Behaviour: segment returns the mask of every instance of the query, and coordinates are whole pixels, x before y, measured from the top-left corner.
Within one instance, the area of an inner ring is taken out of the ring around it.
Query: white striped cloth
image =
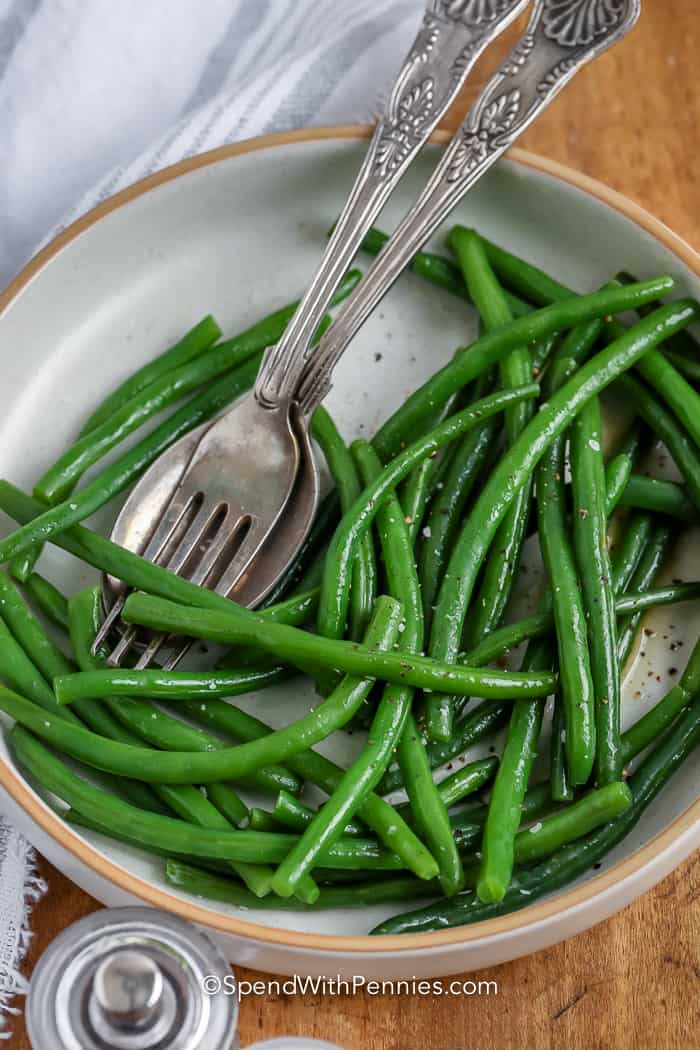
[[[417,0],[113,0],[0,0],[0,214],[0,287],[8,281],[39,245],[58,227],[135,180],[186,157],[235,140],[298,127],[370,120],[415,34],[424,4]],[[0,818],[0,1029],[11,995],[25,986],[17,971],[28,939],[27,908],[43,889],[34,872],[32,852],[20,835]]]

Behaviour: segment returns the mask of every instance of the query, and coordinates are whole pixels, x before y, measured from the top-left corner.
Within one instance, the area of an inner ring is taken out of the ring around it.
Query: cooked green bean
[[[200,753],[185,751],[163,752],[159,757],[158,770],[148,769],[148,752],[106,741],[99,746],[80,730],[67,734],[49,718],[39,726],[21,698],[2,694],[0,703],[22,712],[17,719],[27,718],[32,729],[40,736],[50,739],[68,753],[74,753],[100,769],[105,765],[117,772],[142,779],[141,772],[147,772],[146,780],[167,783],[204,783],[228,779],[234,780],[308,748],[345,724],[351,717],[372,685],[372,679],[346,676],[330,697],[316,709],[290,725],[264,738],[234,747]],[[388,598],[378,600],[376,612],[368,632],[377,653],[384,646],[391,645],[400,621],[401,609],[399,604]],[[84,672],[84,678],[97,679],[114,677],[110,671]],[[95,748],[91,758],[91,743]]]
[[[324,886],[313,904],[305,906],[295,899],[287,900],[277,897],[258,900],[236,882],[175,859],[167,859],[165,867],[165,881],[180,890],[208,900],[216,900],[246,909],[274,908],[285,909],[323,910],[337,908],[357,908],[403,900],[428,899],[439,894],[438,886],[408,877],[381,878],[382,880],[354,882],[350,885]]]
[[[646,427],[639,421],[634,423],[626,435],[619,449],[606,465],[605,472],[606,494],[606,508],[609,517],[618,505],[624,505],[624,495],[630,480],[635,464],[639,457],[646,435]]]
[[[372,933],[413,933],[456,926],[479,921],[527,906],[546,893],[550,893],[586,872],[623,839],[636,824],[647,807],[697,745],[700,738],[700,699],[696,699],[670,732],[663,739],[627,782],[632,795],[632,803],[620,816],[575,842],[565,846],[540,863],[520,870],[504,898],[496,904],[484,904],[472,893],[465,893],[449,902],[442,902],[424,909],[390,919],[378,926]]]
[[[430,628],[435,600],[449,555],[450,544],[469,498],[495,440],[498,430],[498,421],[492,418],[468,433],[457,443],[454,453],[430,507],[418,558],[418,567],[423,603],[426,632]],[[481,397],[487,392],[491,382],[490,375],[481,375],[476,382],[476,397]]]
[[[684,521],[694,523],[698,521],[700,516],[697,506],[690,500],[684,487],[674,482],[652,478],[637,474],[631,474],[620,499],[620,504],[665,515]]]
[[[10,601],[4,600],[3,611],[8,612],[8,624],[0,617],[0,639],[1,643],[0,679],[12,688],[27,697],[41,708],[54,713],[71,724],[80,725],[77,711],[86,724],[100,734],[108,733],[113,727],[113,718],[97,701],[86,700],[77,704],[74,711],[59,707],[52,691],[41,671],[29,657],[28,652],[34,652],[34,642],[40,643],[45,637],[40,626],[15,592]],[[105,781],[111,789],[122,794],[136,805],[155,810],[161,808],[157,798],[148,786],[135,781],[125,782],[106,776]],[[57,665],[70,669],[70,664],[59,650],[52,653],[49,639],[46,646],[36,645],[45,669],[53,670]],[[6,596],[11,592],[6,588]]]
[[[343,636],[348,603],[348,592],[351,568],[357,546],[362,536],[366,532],[383,501],[415,465],[434,452],[480,424],[484,420],[522,399],[536,396],[538,388],[533,385],[498,393],[484,398],[455,414],[428,434],[418,439],[390,462],[375,481],[366,488],[349,512],[344,515],[331,541],[324,569],[318,616],[319,633],[328,638],[339,638]]]
[[[250,808],[249,815],[249,829],[259,831],[271,831],[276,832],[282,830],[280,823],[274,819],[272,813],[260,807],[255,806]],[[290,795],[290,798],[295,797]]]
[[[220,344],[199,357],[157,379],[103,422],[72,444],[42,475],[34,486],[33,493],[38,500],[53,505],[67,498],[85,472],[130,434],[171,404],[243,364],[255,353],[255,349],[239,350],[235,340]]]
[[[86,421],[81,430],[81,437],[98,427],[153,382],[169,372],[186,364],[206,351],[222,336],[221,329],[212,316],[208,315],[173,345],[130,375],[99,404]]]
[[[499,524],[518,491],[549,446],[567,427],[586,403],[637,361],[647,350],[663,341],[667,334],[690,322],[696,309],[689,303],[664,308],[642,321],[622,337],[594,356],[576,372],[542,408],[499,462],[483,489],[456,542],[440,592],[430,642],[430,655],[439,660],[454,660],[459,651],[464,620],[477,576]],[[319,608],[328,605],[327,593],[333,585],[333,580],[325,578]],[[617,294],[612,290],[599,295]],[[339,565],[341,559],[334,550]]]
[[[289,792],[282,790],[277,797],[272,815],[278,824],[296,831],[304,831],[312,822],[316,815],[316,811],[303,803]],[[366,830],[357,821],[351,820],[346,823],[342,831],[343,835],[357,836],[366,835]]]
[[[48,580],[36,572],[31,572],[25,583],[25,588],[39,610],[45,617],[56,625],[65,629],[68,625],[68,603],[66,597]]]
[[[477,669],[439,662],[428,657],[392,652],[381,652],[358,643],[329,639],[251,616],[240,617],[238,609],[223,613],[183,606],[139,593],[128,597],[123,616],[127,622],[224,643],[236,641],[268,651],[291,663],[336,668],[350,674],[366,675],[386,681],[437,692],[444,691],[458,695],[500,699],[532,698],[546,695],[555,686],[556,677],[550,673],[505,672],[498,669]],[[177,695],[202,696],[227,695],[227,677],[225,672],[164,672],[118,671],[64,677],[54,683],[61,703],[70,701],[88,692],[93,695],[123,691],[132,694],[150,690],[152,694],[174,699]]]
[[[632,589],[652,587],[663,564],[673,537],[672,531],[665,523],[655,526],[653,534],[636,570],[630,585]],[[624,616],[618,623],[618,665],[623,668],[629,656],[644,610],[641,606],[627,610],[628,615]]]
[[[560,671],[560,697],[564,724],[558,735],[560,742],[563,730],[568,778],[572,786],[587,783],[594,763],[596,741],[593,682],[586,619],[577,568],[566,518],[564,478],[565,439],[562,434],[546,453],[537,470],[537,503],[540,545],[550,584],[548,596],[553,613]]]
[[[580,575],[587,622],[595,705],[596,779],[599,787],[620,779],[620,680],[617,657],[617,632],[612,574],[607,539],[607,518],[604,468],[602,450],[602,426],[599,400],[595,398],[588,402],[574,421],[571,431],[571,467],[574,502],[573,521],[573,539]]]
[[[499,525],[483,569],[483,575],[467,628],[467,645],[474,646],[498,625],[511,592],[518,566],[529,517],[532,481],[530,477],[521,487]],[[481,240],[475,233],[457,225],[450,233],[449,242],[460,262],[467,286],[487,332],[500,330],[514,319],[498,282],[489,266]],[[532,362],[527,343],[515,348],[499,362],[500,383],[507,388],[516,387],[532,378]],[[453,704],[438,702],[427,705],[427,730],[431,739],[448,740],[451,734]],[[504,414],[504,428],[507,447],[511,447],[533,416],[534,404],[526,402],[507,408]],[[434,623],[433,630],[440,630]]]
[[[10,732],[9,740],[19,762],[48,789],[85,816],[123,836],[146,846],[167,850],[172,853],[253,864],[278,864],[294,844],[297,837],[289,834],[200,828],[181,820],[143,811],[110,795],[78,777],[34,736],[17,724]],[[398,857],[377,847],[371,840],[353,838],[338,840],[320,859],[323,867],[377,870],[400,870],[403,864]]]
[[[413,258],[407,268],[416,275],[462,299],[470,301],[469,294],[459,267],[445,256],[430,252],[420,251]],[[373,256],[379,254],[390,236],[377,228],[371,228],[362,242],[361,249]],[[514,316],[519,317],[531,311],[529,304],[508,293],[509,306]]]
[[[450,742],[444,743],[431,741],[427,743],[426,752],[430,768],[434,770],[459,756],[469,747],[488,734],[502,728],[507,724],[512,708],[512,704],[486,701],[478,705],[456,720],[454,734]],[[380,783],[378,790],[383,794],[388,794],[402,787],[403,782],[399,768],[391,766]]]
[[[637,363],[636,370],[651,387],[657,395],[661,397],[672,411],[677,419],[692,438],[696,445],[700,447],[700,396],[668,359],[659,351],[653,350]]]
[[[218,738],[188,725],[162,711],[148,700],[122,696],[105,698],[104,704],[118,722],[118,728],[128,732],[128,740],[122,735],[110,734],[113,738],[140,745],[145,741],[150,745],[164,750],[209,751],[224,746]],[[70,599],[71,621],[71,638],[75,655],[82,671],[86,672],[100,669],[104,666],[103,659],[93,656],[91,650],[101,619],[101,604],[99,594],[93,589],[78,594]],[[282,788],[295,792],[300,791],[301,783],[290,771],[281,766],[271,765],[257,770],[244,777],[243,781],[258,790],[275,794]],[[248,820],[248,809],[228,785],[212,784],[208,795],[218,808],[225,809],[228,817],[235,813],[234,824],[242,827]]]
[[[620,540],[615,546],[611,554],[611,580],[613,590],[616,596],[627,590],[638,567],[652,534],[654,525],[651,515],[646,513],[638,513],[630,516]]]
[[[184,364],[208,348],[220,337],[221,333],[215,321],[209,316],[188,333],[175,345],[131,375],[105,399],[91,415],[81,430],[81,436],[101,425],[106,419],[162,375]],[[298,308],[298,300],[264,317],[247,329],[226,341],[242,351],[257,351],[262,350],[278,341]],[[352,292],[361,278],[360,270],[351,270],[344,277],[333,298],[333,305],[338,304]]]
[[[700,691],[700,640],[694,647],[685,670],[680,679],[652,709],[643,716],[622,735],[622,762],[627,763],[660,738],[669,728],[678,716],[694,699]]]
[[[353,459],[333,421],[322,405],[312,416],[312,434],[321,447],[330,473],[334,481],[339,496],[341,512],[346,513],[360,495],[361,487]],[[350,597],[350,638],[357,640],[363,636],[376,599],[377,573],[373,547],[369,537],[365,537],[358,546],[357,557],[353,569]]]
[[[436,404],[442,404],[449,396],[495,364],[513,349],[549,335],[566,330],[597,318],[620,312],[667,293],[674,287],[671,278],[661,278],[638,286],[618,287],[589,295],[575,297],[520,318],[501,330],[486,334],[447,364],[411,395],[380,429],[373,439],[373,446],[384,462],[395,456]],[[678,327],[691,323],[699,311],[692,302],[681,301],[675,305],[681,310],[676,323],[669,321],[653,344],[662,342]]]
[[[473,667],[481,666],[497,659],[526,640],[540,638],[551,632],[554,623],[551,611],[546,610],[500,628],[487,637],[479,646],[465,654],[464,661]],[[676,604],[700,598],[700,583],[676,584],[637,591],[637,581],[642,578],[635,573],[632,583],[633,590],[615,599],[615,611],[620,618],[640,613],[657,606]],[[663,527],[664,534],[668,535],[668,529]],[[639,564],[644,563],[644,556]]]
[[[489,756],[469,763],[463,766],[443,779],[438,785],[438,791],[445,806],[449,808],[479,790],[491,781],[497,770],[499,761],[495,756]]]
[[[452,835],[447,810],[434,784],[411,709],[414,694],[412,689],[400,684],[385,690],[378,712],[385,706],[398,711],[401,717],[401,724],[393,734],[385,734],[385,746],[375,783],[380,779],[390,759],[394,744],[398,739],[397,755],[416,827],[437,862],[440,884],[447,895],[457,892],[463,884],[464,875],[457,848]],[[389,590],[403,604],[405,616],[404,629],[399,642],[401,652],[411,655],[421,650],[424,638],[423,609],[419,583],[410,539],[397,497],[392,493],[380,508],[376,518]],[[353,447],[365,485],[371,485],[383,471],[377,453],[364,442],[356,442]],[[369,734],[375,736],[374,724]]]
[[[489,801],[481,848],[481,858],[477,889],[478,898],[486,903],[503,899],[509,885],[515,860],[515,839],[521,820],[522,806],[537,750],[544,710],[544,700],[533,702],[517,701],[509,722],[507,735]],[[538,668],[551,666],[552,654],[550,645],[544,640],[526,651],[525,666]]]
[[[425,847],[413,833],[401,816],[391,805],[374,793],[369,793],[363,801],[358,814],[390,851],[402,850],[406,866],[414,871],[423,862],[423,858],[429,855]],[[272,733],[271,728],[251,715],[224,701],[208,698],[206,702],[184,701],[177,707],[190,717],[236,739],[247,741],[258,739]],[[345,771],[324,756],[311,749],[288,757],[287,764],[296,774],[305,780],[316,785],[329,795],[337,788]]]
[[[619,381],[621,386],[634,405],[635,409],[664,443],[683,477],[690,497],[697,510],[700,510],[700,463],[697,449],[689,436],[672,415],[643,383],[628,374]]]
[[[561,680],[560,690],[555,699],[552,739],[552,774],[553,798],[560,801],[568,796],[572,787],[588,782],[595,757],[595,719],[593,701],[594,694],[585,615],[565,505],[565,437],[562,433],[555,441],[536,469],[536,487],[539,540],[550,586],[542,604],[553,609]],[[595,320],[570,332],[562,342],[552,362],[544,383],[546,397],[551,397],[589,356],[601,331],[602,321]]]

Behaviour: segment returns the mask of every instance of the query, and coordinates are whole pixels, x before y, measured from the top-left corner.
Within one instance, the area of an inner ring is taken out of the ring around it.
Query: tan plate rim
[[[700,798],[677,818],[665,830],[608,871],[571,890],[520,911],[471,925],[431,933],[407,934],[382,937],[315,934],[276,929],[221,914],[175,896],[124,870],[95,849],[59,818],[29,787],[10,764],[0,757],[3,786],[28,815],[61,846],[101,876],[150,905],[171,911],[189,920],[220,932],[292,949],[309,949],[321,952],[381,953],[421,951],[475,942],[487,938],[511,934],[574,909],[643,870],[700,821]],[[63,230],[26,265],[0,296],[0,315],[53,257],[106,215],[142,195],[193,170],[210,166],[231,157],[297,143],[339,139],[367,139],[373,129],[360,125],[343,125],[273,134],[221,147],[185,160],[145,178],[105,201]],[[669,228],[629,199],[591,178],[558,163],[515,148],[509,152],[509,159],[574,186],[622,214],[657,239],[700,278],[700,256]],[[437,132],[432,140],[443,144],[451,136],[446,132]]]

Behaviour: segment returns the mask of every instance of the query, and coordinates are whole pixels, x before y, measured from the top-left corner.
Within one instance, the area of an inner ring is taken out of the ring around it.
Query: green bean
[[[483,737],[507,724],[512,708],[511,704],[486,701],[472,709],[455,722],[455,733],[449,743],[428,742],[425,750],[431,770],[435,769],[449,762]],[[391,767],[384,776],[378,789],[382,794],[388,794],[402,787],[403,781],[398,767]]]
[[[139,745],[145,740],[149,745],[165,750],[207,751],[223,747],[218,738],[198,730],[163,712],[150,702],[123,696],[117,699],[113,697],[105,699],[104,703],[117,721],[119,731],[128,733],[128,739],[122,735],[108,734],[115,738]],[[71,638],[75,655],[82,671],[87,672],[101,669],[104,665],[103,658],[92,656],[92,648],[101,620],[101,603],[99,593],[93,588],[75,595],[70,601]],[[301,787],[300,780],[283,767],[271,766],[257,770],[244,778],[244,782],[259,790],[275,793],[283,787],[297,793]],[[211,801],[239,826],[246,824],[249,818],[248,808],[228,785],[212,784],[208,793]]]
[[[85,816],[136,842],[175,853],[243,863],[266,864],[279,863],[293,845],[297,837],[288,834],[201,828],[173,818],[143,811],[110,795],[78,777],[34,736],[18,725],[12,728],[9,739],[18,761],[49,790]],[[373,841],[354,838],[338,840],[320,859],[324,867],[376,870],[401,870],[402,863],[397,856],[379,849]]]
[[[667,358],[659,351],[653,350],[637,363],[636,370],[651,387],[657,395],[661,397],[672,411],[676,418],[692,438],[696,446],[700,446],[700,396]]]
[[[175,859],[167,859],[165,869],[165,878],[167,883],[194,896],[210,900],[216,900],[246,909],[274,908],[299,910],[302,906],[298,900],[273,897],[262,901],[255,898],[238,883]],[[427,899],[438,894],[440,890],[430,884],[410,877],[397,877],[376,881],[364,881],[346,886],[330,886],[321,888],[319,896],[309,907],[314,910],[352,907],[357,908],[403,900],[411,900],[422,897]]]
[[[563,845],[581,838],[625,812],[632,802],[631,792],[624,782],[614,782],[604,787],[591,791],[578,800],[518,833],[515,842],[515,860],[518,865],[530,864],[553,854]]]
[[[21,553],[50,538],[53,533],[81,520],[113,498],[139,476],[167,448],[178,438],[206,420],[211,418],[254,383],[262,357],[262,350],[254,353],[199,393],[145,437],[138,444],[101,472],[74,497],[69,496],[46,511],[38,524],[29,523],[24,531],[19,529]],[[360,275],[355,273],[350,281],[346,280],[333,301],[340,301],[348,292],[347,285],[354,287]],[[327,314],[320,324],[315,338],[319,338],[332,321]],[[34,541],[28,542],[28,535],[36,533]],[[11,545],[14,541],[7,537]]]
[[[476,426],[483,420],[521,399],[536,396],[538,387],[528,386],[486,397],[455,414],[428,434],[420,438],[398,455],[371,485],[366,488],[349,512],[345,514],[331,541],[324,570],[318,616],[319,633],[328,638],[338,638],[343,636],[348,602],[349,574],[359,540],[369,527],[374,517],[395,486],[424,458]]]
[[[39,727],[33,719],[30,726],[37,734],[51,740],[68,753],[73,749],[99,768],[105,763],[126,775],[141,778],[140,771],[149,772],[145,779],[169,783],[204,783],[227,779],[234,780],[274,763],[279,759],[306,749],[346,723],[359,705],[372,684],[372,679],[347,676],[328,700],[298,721],[261,739],[238,746],[200,753],[185,751],[171,751],[160,755],[157,771],[148,769],[147,752],[121,746],[107,741],[97,748],[90,761],[90,735],[77,730],[72,736],[63,732],[49,718]],[[380,648],[392,644],[400,621],[401,607],[390,598],[380,599],[368,633],[371,644]],[[25,712],[17,718],[30,717],[21,698],[2,696],[0,703]],[[97,671],[84,673],[84,679],[112,678],[111,672]]]
[[[549,446],[567,427],[587,402],[634,363],[647,350],[663,340],[668,333],[689,322],[694,313],[694,306],[677,304],[653,314],[582,366],[543,407],[501,459],[483,489],[456,542],[440,592],[431,636],[430,653],[436,659],[454,660],[459,650],[465,614],[470,602],[476,578],[498,526],[518,491]],[[319,608],[327,603],[325,578]]]
[[[668,691],[660,701],[625,732],[622,737],[622,761],[627,764],[650,745],[662,737],[678,716],[700,692],[700,640],[694,647],[685,670],[677,684]]]
[[[671,529],[665,523],[656,526],[645,551],[635,572],[630,585],[634,590],[652,587],[662,566],[673,536]],[[618,663],[622,670],[629,656],[644,611],[643,607],[638,606],[627,610],[627,614],[618,622]]]
[[[110,416],[162,375],[186,363],[214,343],[222,335],[212,318],[207,318],[174,346],[148,363],[130,376],[99,405],[82,428],[81,436],[96,428]],[[278,341],[298,308],[298,300],[264,317],[247,329],[226,342],[242,352],[260,351]],[[352,292],[361,278],[359,270],[351,270],[345,276],[333,298],[334,305],[340,302]]]
[[[272,816],[279,825],[283,825],[295,831],[304,831],[312,822],[316,814],[315,810],[305,805],[287,791],[282,790],[278,794]],[[366,831],[357,821],[349,820],[341,831],[343,835],[357,836],[366,835]]]
[[[620,499],[620,504],[666,515],[684,521],[694,523],[698,521],[699,514],[697,506],[690,500],[684,487],[674,482],[639,475],[631,474]]]
[[[437,483],[445,462],[454,456],[455,448],[451,446],[444,450],[441,458],[435,455],[426,458],[413,470],[404,483],[399,493],[399,502],[403,511],[411,545],[415,546],[427,509],[433,487]],[[455,393],[426,419],[423,432],[431,431],[461,407],[465,407],[467,402],[462,400],[459,394]],[[477,393],[468,400],[478,400],[481,395]]]
[[[485,335],[437,372],[405,401],[403,405],[385,423],[373,439],[373,446],[384,462],[395,456],[436,404],[443,403],[449,396],[495,364],[513,349],[549,335],[570,329],[593,319],[624,311],[671,291],[674,284],[670,278],[661,278],[657,281],[570,298],[567,302],[554,304],[515,321],[507,327]],[[691,301],[680,304],[681,313],[687,310],[688,316],[680,324],[691,323],[698,311]],[[677,327],[671,322],[654,342],[663,342]]]
[[[326,410],[321,406],[314,414],[312,421],[312,434],[321,447],[339,496],[341,511],[345,514],[361,494],[361,486],[351,454]],[[350,638],[357,640],[364,634],[376,598],[377,574],[373,548],[368,536],[358,546],[358,554],[353,568],[350,598]]]
[[[161,799],[182,818],[199,826],[225,829],[246,826],[249,821],[248,809],[231,788],[223,784],[211,784],[206,798],[196,787],[188,785],[156,785],[153,789]],[[100,667],[102,658],[92,655],[91,650],[100,620],[101,601],[98,589],[89,589],[71,597],[69,605],[71,640],[79,666],[84,669]],[[262,865],[240,864],[233,862],[231,866],[254,895],[261,898],[270,892],[273,872],[271,868]],[[141,746],[141,738],[127,725],[122,725],[118,719],[119,711],[111,707],[112,713],[118,717],[109,729],[109,737],[124,743]],[[301,891],[309,892],[308,886]]]
[[[319,557],[323,551],[340,517],[338,495],[334,488],[321,503],[309,533],[290,566],[260,605],[259,611],[285,598],[297,588],[301,590],[309,589],[304,582],[308,575],[319,563]]]
[[[515,858],[515,839],[521,819],[522,806],[537,750],[544,710],[544,700],[533,702],[517,701],[509,722],[507,735],[489,802],[481,849],[481,860],[476,894],[484,902],[498,901],[503,898],[510,882]],[[551,666],[552,654],[548,642],[539,642],[526,653],[525,666],[538,668]]]
[[[527,640],[541,638],[550,633],[554,624],[552,611],[546,610],[505,626],[492,633],[479,646],[465,654],[464,659],[470,666],[477,667],[492,662]],[[620,618],[640,613],[657,606],[677,604],[681,602],[695,600],[700,597],[700,583],[677,584],[645,590],[637,590],[637,582],[638,577],[636,573],[632,582],[633,590],[615,599],[615,611]],[[668,530],[664,526],[663,533],[668,535]]]
[[[33,494],[40,501],[53,505],[67,498],[85,472],[130,434],[167,407],[205,384],[246,363],[256,351],[251,349],[239,350],[235,340],[220,344],[195,360],[163,375],[125,404],[102,423],[77,440],[44,472],[34,487]]]
[[[396,810],[377,794],[369,793],[357,813],[393,853],[402,849],[408,867],[415,869],[427,851]],[[224,701],[208,699],[206,703],[186,701],[177,706],[190,717],[237,739],[247,741],[259,739],[272,732],[271,728],[259,720]],[[287,763],[292,770],[305,780],[318,786],[329,796],[337,788],[345,771],[325,757],[312,750],[307,750],[289,757]]]
[[[45,637],[41,627],[10,585],[4,589],[7,596],[3,608],[5,612],[9,611],[8,621],[16,634],[11,632],[4,620],[0,617],[0,636],[2,655],[0,662],[0,678],[13,689],[25,695],[41,708],[54,713],[72,724],[79,725],[80,721],[75,711],[59,707],[48,683],[28,655],[28,651],[34,652],[33,643],[42,643]],[[156,810],[161,808],[156,797],[147,785],[132,781],[127,783],[105,776],[105,782],[109,788],[122,794],[136,805]],[[102,734],[112,729],[112,717],[98,702],[86,700],[76,705],[76,710],[87,724],[97,732]],[[58,649],[53,655],[48,645],[37,644],[36,649],[43,657],[43,665],[51,670],[57,665],[70,669],[71,665]]]
[[[579,577],[566,519],[564,479],[565,440],[562,434],[544,456],[537,470],[537,502],[540,543],[550,585],[548,595],[553,614],[558,652],[564,746],[568,779],[573,787],[589,780],[595,757],[596,739],[594,705],[594,690],[585,611],[579,584]],[[557,740],[563,739],[561,730]]]
[[[395,652],[381,652],[358,643],[333,640],[279,624],[273,624],[232,607],[226,614],[183,606],[143,594],[132,594],[126,601],[123,616],[127,622],[207,639],[225,644],[235,641],[254,645],[291,663],[336,668],[351,674],[367,675],[385,681],[428,690],[496,699],[532,698],[548,694],[556,684],[556,677],[550,673],[503,672],[498,669],[477,669],[439,662],[427,657]],[[54,683],[60,702],[68,702],[88,692],[93,696],[122,691],[137,694],[145,691],[166,697],[228,695],[226,672],[162,672],[120,671],[63,677]]]
[[[529,905],[546,893],[550,893],[586,872],[623,839],[636,824],[644,811],[696,746],[700,737],[700,700],[696,699],[674,727],[646,759],[628,782],[633,803],[618,817],[580,839],[559,849],[543,862],[520,870],[504,898],[496,904],[482,904],[474,894],[466,893],[447,903],[442,903],[388,920],[376,928],[373,933],[413,933],[456,926],[483,920]]]
[[[401,733],[408,710],[400,711],[396,705],[380,702],[369,733],[368,740],[361,754],[347,771],[334,793],[316,814],[297,842],[277,868],[272,883],[274,891],[282,897],[289,897],[294,893],[302,878],[312,870],[322,850],[328,847],[340,837],[347,821],[359,807],[362,799],[372,790],[382,773],[397,736]],[[433,878],[438,872],[437,864],[426,857],[426,878]]]
[[[693,383],[697,385],[700,381],[700,361],[683,356],[683,354],[664,348],[664,355],[675,367],[678,371]]]
[[[281,825],[273,816],[270,812],[259,807],[251,807],[249,813],[249,829],[259,831],[271,831],[276,832],[281,830]],[[295,797],[290,795],[291,798]]]
[[[518,567],[530,510],[531,480],[521,487],[499,526],[491,550],[484,566],[482,580],[468,625],[468,637],[472,646],[498,625],[509,597]],[[473,232],[457,225],[450,233],[449,242],[458,257],[468,287],[487,331],[498,331],[514,319],[502,291],[488,263],[480,238]],[[516,387],[532,378],[532,364],[529,349],[524,344],[512,350],[499,364],[501,386],[508,388]],[[427,730],[431,739],[448,739],[451,734],[453,704],[444,701],[427,705]],[[507,445],[511,447],[533,416],[534,405],[526,401],[505,410],[504,426]]]
[[[0,562],[5,562],[38,543],[42,543],[91,514],[120,493],[142,474],[150,464],[178,438],[214,415],[252,385],[257,373],[261,355],[257,354],[235,370],[224,375],[190,400],[112,464],[104,469],[77,493],[41,513],[35,520],[0,541]]]
[[[49,620],[59,627],[68,628],[68,603],[66,598],[53,584],[38,573],[34,572],[29,575],[25,583],[25,588],[42,614]]]
[[[431,505],[418,558],[418,567],[423,603],[426,631],[430,628],[435,600],[449,554],[450,544],[477,479],[496,438],[498,427],[497,419],[491,419],[464,436],[456,445],[455,451]],[[489,375],[481,375],[477,381],[477,397],[484,396],[491,381]]]
[[[617,635],[612,573],[607,542],[607,520],[605,494],[605,478],[602,451],[602,427],[599,402],[597,398],[588,403],[574,421],[571,432],[571,465],[574,502],[573,538],[580,573],[587,624],[595,702],[596,777],[599,787],[620,779],[620,683],[617,656]]]
[[[684,361],[690,359],[690,360],[697,359],[700,348],[700,344],[691,332],[683,332],[674,337],[667,343],[668,347],[673,349]],[[623,271],[618,274],[617,278],[621,283],[626,284],[634,283],[635,279],[631,274]],[[653,303],[642,309],[653,309],[656,304]],[[639,313],[643,312],[641,307]]]
[[[470,302],[470,296],[460,269],[449,258],[435,253],[422,251],[414,256],[407,268],[430,283],[447,291],[456,296]],[[361,249],[373,256],[379,254],[390,236],[377,228],[371,228],[362,242]],[[529,304],[508,293],[508,302],[513,315],[517,317],[522,316],[531,311]]]
[[[609,517],[618,505],[624,505],[624,495],[628,486],[636,462],[639,457],[645,435],[646,427],[639,421],[632,425],[619,449],[606,465],[605,472],[606,496],[606,508]]]
[[[484,243],[488,259],[494,270],[507,287],[517,290],[519,294],[525,296],[527,300],[539,306],[545,306],[568,299],[574,292],[545,273],[535,266],[521,259],[484,237]],[[609,313],[620,312],[616,310]]]
[[[438,791],[445,806],[449,808],[468,796],[479,790],[492,780],[498,767],[498,759],[493,756],[489,756],[469,763],[449,775],[438,784]]]
[[[433,781],[424,750],[411,710],[413,690],[400,685],[385,691],[380,707],[398,708],[402,715],[401,727],[391,738],[387,735],[382,764],[374,783],[380,779],[389,761],[394,744],[398,738],[397,756],[416,827],[437,862],[437,869],[431,875],[439,874],[440,883],[447,896],[456,892],[463,886],[464,875],[457,848],[452,835],[447,810]],[[377,512],[377,523],[389,590],[403,604],[405,615],[404,630],[399,643],[402,653],[413,654],[422,648],[424,637],[423,609],[419,583],[410,539],[398,500],[393,493]],[[365,486],[373,484],[381,473],[381,463],[376,453],[366,443],[358,442],[353,445]],[[369,733],[375,736],[374,724]]]
[[[574,797],[574,789],[569,776],[566,746],[566,734],[565,713],[562,692],[555,694],[551,722],[550,751],[550,771],[551,795],[553,802],[560,803],[572,801]]]
[[[98,569],[120,578],[128,586],[184,602],[196,607],[230,611],[237,608],[230,600],[206,588],[201,587],[121,547],[105,537],[82,526],[74,526],[65,534],[55,537],[56,545]],[[318,599],[318,591],[314,591],[297,595],[281,603],[267,608],[255,614],[260,620],[278,623],[306,623]],[[40,512],[40,504],[8,482],[0,480],[0,509],[20,523],[28,522]]]
[[[611,577],[612,587],[615,595],[626,592],[652,535],[654,524],[651,515],[646,513],[632,514],[627,522],[620,542],[615,545],[611,555]]]
[[[593,703],[593,682],[586,633],[586,621],[573,550],[570,542],[565,503],[565,436],[560,434],[543,458],[536,471],[538,524],[540,544],[550,584],[543,606],[553,608],[562,688],[556,697],[552,731],[552,788],[554,801],[561,801],[568,797],[574,786],[588,782],[595,756],[595,727]],[[562,342],[553,360],[545,382],[545,395],[550,398],[567,380],[588,356],[603,326],[599,319],[572,330]]]
[[[153,382],[177,368],[183,366],[209,349],[222,335],[221,329],[212,316],[208,315],[173,345],[129,376],[101,402],[88,418],[81,430],[81,437],[98,427]]]
[[[691,499],[696,508],[700,510],[700,464],[698,460],[698,452],[689,436],[648,388],[632,376],[624,376],[620,381],[621,387],[632,401],[638,413],[663,441],[684,479]]]

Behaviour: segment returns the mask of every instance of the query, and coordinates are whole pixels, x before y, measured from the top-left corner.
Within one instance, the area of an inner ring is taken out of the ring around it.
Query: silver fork
[[[260,601],[266,589],[254,586],[257,559],[287,504],[299,471],[301,445],[290,416],[298,384],[309,357],[309,347],[333,294],[366,233],[389,196],[458,93],[480,54],[525,8],[529,0],[430,0],[419,32],[395,82],[385,112],[375,130],[364,161],[315,276],[280,342],[266,351],[254,391],[219,420],[204,428],[195,447],[189,434],[167,452],[168,470],[158,460],[145,474],[119,516],[122,533],[125,515],[137,512],[136,500],[163,497],[138,550],[148,559],[238,600],[242,580],[247,602]],[[94,644],[96,651],[119,623],[124,594],[114,597]],[[132,649],[137,632],[126,627],[108,660],[118,666]],[[297,516],[297,530],[303,538],[311,524],[316,501],[310,489],[310,498],[297,505],[306,509],[305,516]],[[153,637],[140,657],[137,666],[146,667],[164,645],[164,635]],[[270,558],[259,559],[267,590],[273,585]],[[169,661],[172,666],[187,648],[185,642]]]

